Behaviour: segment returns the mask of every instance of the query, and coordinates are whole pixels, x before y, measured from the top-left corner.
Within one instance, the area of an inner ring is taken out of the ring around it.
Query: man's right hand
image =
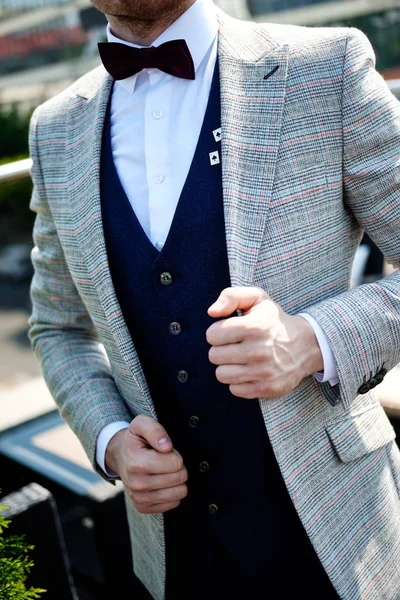
[[[147,514],[154,513],[163,513],[177,507],[188,492],[186,484],[188,476],[182,457],[173,447],[171,440],[163,427],[152,418],[144,415],[139,415],[130,424],[129,428],[119,431],[109,442],[106,453],[106,464],[109,469],[117,473],[120,477],[128,494],[132,500],[138,512]]]

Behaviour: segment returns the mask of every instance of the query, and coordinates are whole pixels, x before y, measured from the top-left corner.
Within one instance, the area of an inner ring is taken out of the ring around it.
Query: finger
[[[241,365],[221,365],[216,370],[216,376],[219,382],[230,385],[239,384],[252,383],[256,378],[255,373],[252,373],[252,369],[247,366]]]
[[[257,287],[231,287],[223,290],[217,300],[208,310],[208,314],[212,317],[216,318],[226,316],[228,316],[237,310],[248,310],[257,304],[263,301],[269,297],[265,291]]]
[[[188,489],[186,485],[177,486],[170,488],[146,492],[133,493],[133,497],[135,504],[138,508],[145,505],[149,506],[174,502],[179,501],[186,497],[188,493]]]
[[[236,384],[230,385],[230,392],[235,396],[245,399],[257,399],[261,397],[259,385],[253,382],[254,383]],[[265,395],[262,397],[266,397]]]
[[[173,451],[167,454],[164,454],[148,448],[135,452],[130,458],[130,462],[128,463],[127,470],[129,476],[162,475],[173,473],[178,473],[184,469],[184,464],[182,456],[174,449]]]
[[[170,488],[185,484],[188,478],[188,473],[185,467],[184,469],[176,473],[156,475],[146,475],[134,477],[128,481],[128,486],[131,491],[136,492],[144,492]]]
[[[233,343],[220,346],[212,346],[209,351],[209,359],[212,364],[217,365],[226,365],[230,364],[243,365],[248,364],[251,360],[251,351],[248,344],[242,343]]]
[[[143,514],[161,514],[167,512],[176,508],[180,505],[181,501],[175,501],[177,502],[160,504],[146,507],[142,507],[140,511],[137,507],[138,512],[142,513]]]
[[[138,415],[131,423],[129,427],[129,432],[142,438],[146,443],[159,452],[171,452],[173,448],[173,445],[164,427],[153,418],[145,415]]]
[[[222,320],[212,324],[206,332],[206,338],[209,344],[213,346],[217,346],[229,344],[234,344],[242,342],[247,332],[245,327],[246,323],[246,317],[235,316],[228,319]]]

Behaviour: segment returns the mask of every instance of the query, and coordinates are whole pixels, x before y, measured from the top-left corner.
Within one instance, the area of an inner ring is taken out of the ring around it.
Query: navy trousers
[[[303,546],[303,553],[299,555],[288,546],[287,563],[252,576],[246,575],[239,565],[235,563],[218,538],[214,530],[204,522],[199,522],[195,525],[192,520],[186,522],[174,519],[174,510],[166,514],[167,570],[167,589],[166,600],[340,600],[321,565],[316,569],[315,562],[312,558],[314,551],[304,531],[305,540]]]

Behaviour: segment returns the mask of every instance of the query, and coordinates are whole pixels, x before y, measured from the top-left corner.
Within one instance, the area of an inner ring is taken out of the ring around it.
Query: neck
[[[110,25],[111,31],[115,36],[122,40],[141,46],[151,46],[156,39],[196,2],[196,0],[184,0],[179,5],[176,10],[169,15],[162,18],[146,21],[135,20],[125,16],[106,14],[107,19]]]

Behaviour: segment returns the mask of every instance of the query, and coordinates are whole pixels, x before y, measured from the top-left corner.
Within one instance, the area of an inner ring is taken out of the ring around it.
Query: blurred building
[[[0,76],[47,65],[79,57],[88,41],[88,33],[83,26],[80,12],[83,6],[86,10],[87,2],[71,2],[67,0],[2,0],[0,7]]]
[[[0,105],[9,105],[16,102],[23,109],[28,109],[54,94],[84,73],[98,65],[97,42],[104,37],[105,17],[93,8],[88,0],[0,0]]]

